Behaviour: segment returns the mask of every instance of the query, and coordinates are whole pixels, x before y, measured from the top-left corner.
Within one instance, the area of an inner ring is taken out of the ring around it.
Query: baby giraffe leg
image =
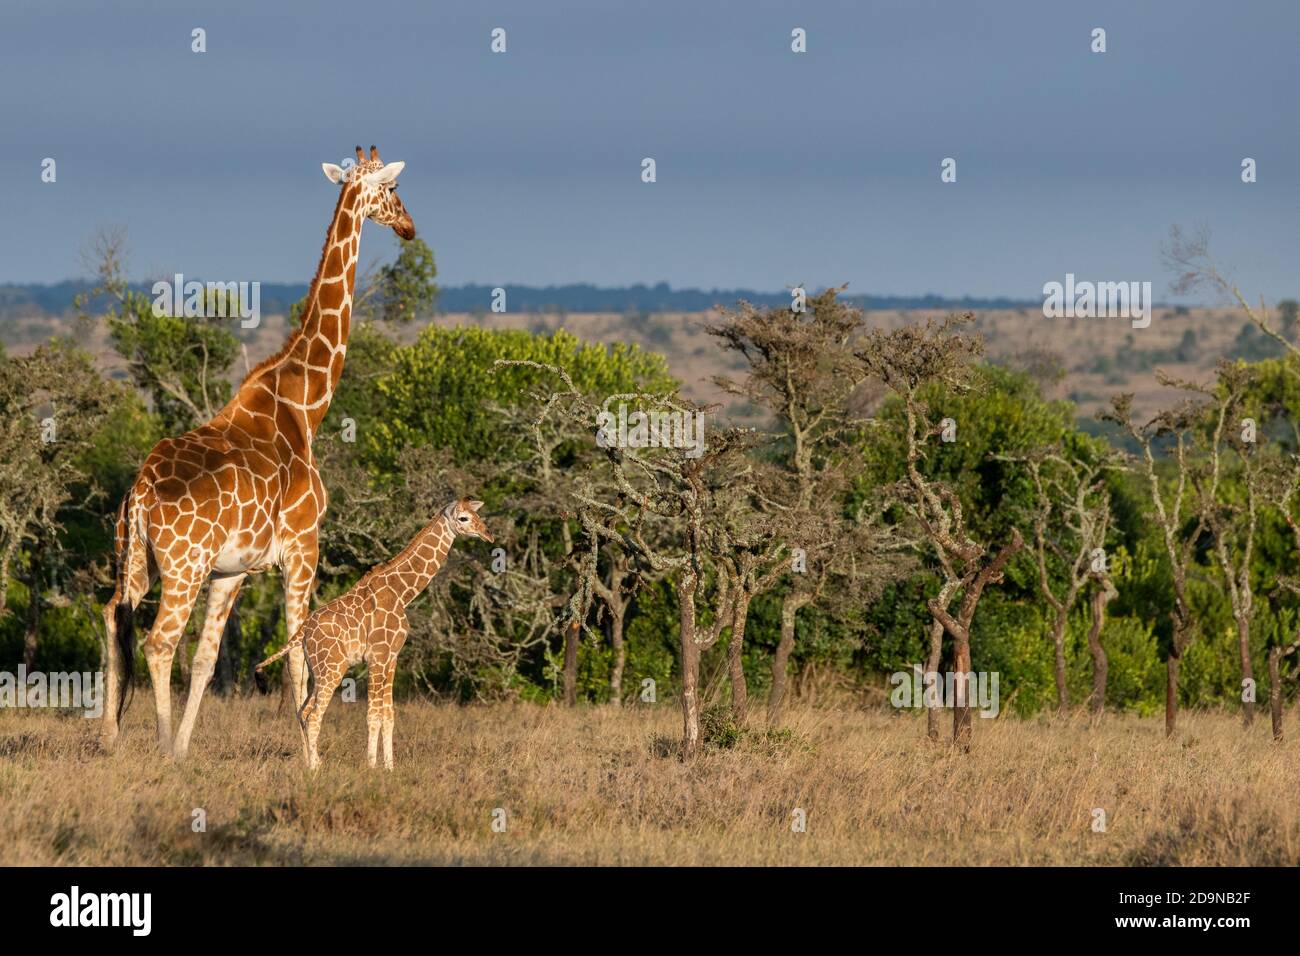
[[[392,664],[388,659],[375,657],[370,660],[370,673],[368,691],[367,721],[368,725],[368,763],[371,768],[377,767],[378,745],[383,723],[384,703],[386,697],[392,693],[389,687],[389,676],[392,670]]]
[[[382,731],[385,769],[389,771],[393,769],[393,736],[394,716],[393,693],[396,658],[389,661],[385,679],[382,712]]]
[[[346,662],[341,661],[336,664],[322,663],[313,663],[311,670],[315,683],[314,691],[303,706],[300,716],[300,724],[303,732],[304,752],[309,772],[319,769],[320,761],[317,746],[322,721],[334,693],[346,671]]]

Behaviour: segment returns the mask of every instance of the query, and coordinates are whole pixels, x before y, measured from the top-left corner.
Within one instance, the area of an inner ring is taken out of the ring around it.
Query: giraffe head
[[[443,513],[448,519],[454,534],[481,538],[489,543],[493,541],[486,525],[478,513],[484,502],[462,498],[447,505]]]
[[[382,163],[376,146],[371,145],[368,159],[360,146],[356,147],[357,163],[347,170],[333,164],[321,164],[325,175],[332,183],[341,183],[345,194],[351,189],[354,198],[344,197],[344,201],[350,201],[355,214],[385,226],[390,226],[398,236],[405,240],[414,239],[415,229],[412,219],[397,195],[397,177],[404,167],[404,162]]]

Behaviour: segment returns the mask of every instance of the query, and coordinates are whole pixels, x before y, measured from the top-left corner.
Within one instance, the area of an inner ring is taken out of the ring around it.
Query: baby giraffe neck
[[[444,563],[454,539],[451,523],[445,514],[440,514],[415,537],[398,555],[382,566],[377,576],[377,584],[393,591],[403,606],[408,604],[425,589]]]

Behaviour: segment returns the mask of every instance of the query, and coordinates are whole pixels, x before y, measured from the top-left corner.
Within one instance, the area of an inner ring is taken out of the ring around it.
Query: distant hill
[[[674,289],[662,282],[652,286],[642,284],[620,287],[600,287],[586,283],[543,287],[505,284],[508,312],[555,313],[671,313],[708,311],[719,305],[730,306],[742,299],[764,307],[790,303],[789,291],[764,292],[747,289],[714,290]],[[0,317],[62,316],[70,310],[75,296],[89,291],[93,284],[85,280],[69,280],[52,284],[0,284]],[[985,310],[1041,307],[1042,299],[1019,300],[1008,298],[949,298],[931,294],[916,296],[882,296],[845,294],[842,298],[869,310]],[[471,284],[442,287],[437,303],[439,312],[458,313],[488,312],[492,301],[493,286]],[[261,308],[264,314],[283,313],[306,294],[307,284],[261,283]],[[148,295],[150,284],[140,283],[134,287]]]
[[[1278,354],[1281,348],[1235,310],[1177,306],[1156,308],[1149,329],[1133,329],[1127,319],[1047,319],[1039,301],[1011,308],[987,308],[972,300],[948,300],[936,296],[916,299],[932,305],[905,309],[869,308],[868,326],[886,329],[930,318],[943,311],[969,308],[977,314],[976,328],[985,336],[990,360],[1022,368],[1041,379],[1050,397],[1071,399],[1088,423],[1116,392],[1135,392],[1136,415],[1149,415],[1169,399],[1167,390],[1156,381],[1157,368],[1183,380],[1208,381],[1219,358],[1241,358],[1252,361]],[[657,308],[655,295],[695,296],[723,303],[747,296],[755,302],[789,302],[784,293],[757,294],[747,290],[707,293],[669,290],[665,287],[614,290],[575,286],[602,296],[632,293],[619,307],[590,311],[553,305],[567,287],[553,290],[510,287],[509,312],[500,315],[486,310],[490,289],[481,286],[447,290],[437,314],[388,329],[402,343],[412,342],[430,323],[445,327],[468,326],[548,332],[563,328],[592,343],[628,342],[664,355],[688,398],[707,403],[720,403],[731,420],[745,421],[752,411],[716,386],[715,376],[736,376],[744,365],[736,354],[722,350],[703,328],[717,316],[710,308],[680,310]],[[56,295],[50,286],[0,287],[0,302],[26,303],[0,320],[0,347],[19,355],[56,335],[73,336],[113,374],[124,372],[103,323],[80,327],[69,314],[40,314],[32,304],[42,302],[54,309],[86,285],[69,283]],[[244,351],[231,373],[235,376],[280,348],[292,329],[279,303],[294,302],[306,290],[300,286],[263,286],[263,317],[257,328],[245,329],[233,322],[231,330],[240,340]],[[449,304],[463,302],[466,295],[474,307],[456,310]]]

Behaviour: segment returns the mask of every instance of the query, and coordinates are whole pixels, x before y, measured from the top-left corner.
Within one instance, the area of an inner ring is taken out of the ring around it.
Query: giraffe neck
[[[282,354],[274,360],[276,397],[280,403],[289,405],[305,417],[308,433],[314,436],[328,409],[342,372],[350,328],[360,236],[364,218],[355,214],[360,192],[345,186],[341,191],[316,273],[304,304],[301,327],[291,338]]]
[[[445,514],[440,514],[415,537],[403,551],[375,571],[375,584],[377,588],[386,589],[394,593],[402,606],[406,606],[425,589],[443,565],[454,539],[451,521]]]

